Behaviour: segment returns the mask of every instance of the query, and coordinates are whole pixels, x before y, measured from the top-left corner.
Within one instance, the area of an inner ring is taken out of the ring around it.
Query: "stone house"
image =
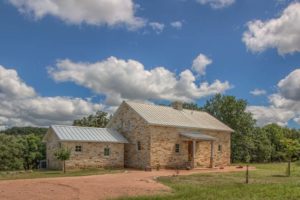
[[[204,167],[225,166],[230,164],[231,146],[231,134],[233,130],[206,112],[189,110],[183,109],[181,102],[174,102],[171,107],[136,102],[124,101],[119,107],[105,129],[102,129],[105,132],[114,133],[118,139],[104,141],[101,140],[92,142],[86,139],[75,141],[68,141],[64,142],[65,146],[76,148],[76,144],[82,144],[83,153],[79,155],[73,152],[71,159],[67,162],[67,166],[73,167],[88,166],[99,167],[108,166],[122,166],[134,168],[154,168],[158,167],[169,168]],[[55,167],[59,165],[51,155],[54,149],[58,147],[61,140],[53,138],[56,134],[52,134],[57,126],[51,126],[47,135],[47,158],[49,167]],[[110,145],[114,150],[115,154],[108,156],[103,159],[103,148]],[[84,139],[86,132],[79,131],[86,128],[75,127]],[[74,134],[70,130],[69,135]],[[100,129],[98,128],[88,128],[91,129]]]
[[[47,167],[51,169],[62,169],[62,162],[56,159],[54,155],[55,151],[61,147],[67,148],[71,150],[71,154],[70,159],[66,161],[66,168],[70,169],[75,168],[85,168],[89,167],[93,168],[116,167],[124,168],[124,144],[128,142],[124,137],[113,129],[101,128],[80,127],[74,126],[52,125],[43,139],[46,144],[46,151]]]

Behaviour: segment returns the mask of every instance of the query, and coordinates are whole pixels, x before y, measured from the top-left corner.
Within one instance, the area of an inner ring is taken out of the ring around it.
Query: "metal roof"
[[[194,128],[210,130],[216,130],[232,132],[234,131],[229,127],[223,123],[206,112],[190,110],[185,109],[181,110],[178,110],[171,107],[155,105],[151,104],[141,103],[126,101],[125,103],[129,105],[133,109],[143,118],[150,124],[155,125],[169,126],[189,128]]]
[[[189,133],[181,133],[179,134],[185,137],[197,140],[201,140],[212,141],[216,140],[216,138],[205,134],[193,132]]]
[[[124,143],[128,143],[128,142],[125,137],[113,129],[105,128],[82,127],[76,126],[54,125],[53,125],[51,126],[50,126],[61,141],[74,141],[95,142],[105,142]]]

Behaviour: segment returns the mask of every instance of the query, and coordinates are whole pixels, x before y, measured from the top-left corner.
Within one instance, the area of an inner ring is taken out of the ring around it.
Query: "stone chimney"
[[[177,110],[183,110],[183,102],[179,101],[175,101],[173,102],[172,103],[172,107]]]

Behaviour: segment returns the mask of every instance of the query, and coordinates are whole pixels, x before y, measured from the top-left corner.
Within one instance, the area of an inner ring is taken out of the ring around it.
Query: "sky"
[[[74,119],[78,119],[101,110],[112,113],[123,100],[130,100],[161,103],[177,100],[196,103],[200,105],[217,93],[234,96],[247,100],[248,104],[247,110],[253,114],[259,127],[273,122],[283,126],[300,128],[300,2],[289,0],[156,0],[149,1],[135,0],[88,0],[84,1],[68,0],[1,0],[0,6],[0,127],[23,126],[48,126],[52,124],[71,124]]]

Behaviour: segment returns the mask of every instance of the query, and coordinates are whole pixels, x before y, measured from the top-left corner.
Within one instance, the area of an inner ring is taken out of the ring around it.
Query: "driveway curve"
[[[54,200],[99,200],[124,196],[149,195],[164,193],[168,193],[172,190],[168,187],[154,180],[155,178],[161,176],[171,176],[177,173],[173,170],[164,170],[148,172],[140,171],[130,170],[123,173],[109,174],[88,176],[74,177],[44,178],[36,179],[10,180],[0,181],[0,199],[3,200]],[[180,171],[178,175],[186,175],[196,173],[221,172],[240,171],[244,169],[237,169],[233,167],[228,167],[222,170],[218,169],[212,169],[192,170],[188,171],[184,170]]]

